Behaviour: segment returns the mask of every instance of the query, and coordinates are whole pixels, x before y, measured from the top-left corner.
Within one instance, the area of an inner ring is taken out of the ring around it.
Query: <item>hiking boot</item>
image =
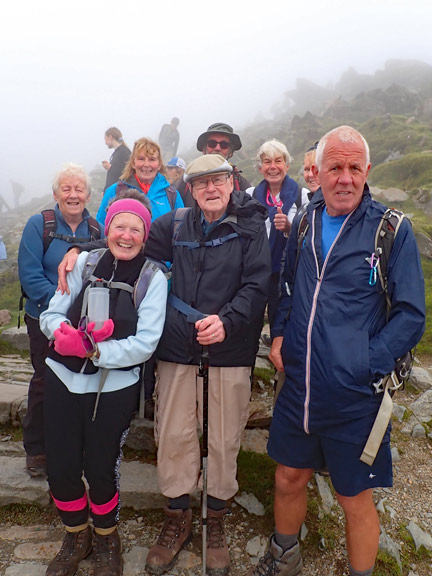
[[[265,555],[260,560],[257,566],[250,568],[246,575],[247,576],[296,576],[300,574],[302,569],[302,560],[298,541],[294,546],[283,553],[282,548],[276,544],[273,534],[270,539],[270,544],[269,549]]]
[[[161,575],[172,567],[181,549],[189,543],[192,538],[192,513],[191,509],[172,509],[165,507],[165,512],[166,518],[160,534],[157,541],[151,548],[148,554],[145,567],[148,572],[155,575]]]
[[[209,576],[222,576],[228,573],[230,568],[230,559],[229,552],[224,531],[224,516],[228,511],[227,507],[219,511],[208,509],[207,522],[207,540],[206,563],[206,571]]]
[[[46,576],[72,576],[76,573],[80,561],[87,557],[92,550],[92,533],[89,525],[87,528],[78,532],[66,532],[60,551],[49,565],[46,572]]]
[[[94,532],[94,564],[92,568],[92,576],[122,576],[123,572],[123,563],[120,538],[117,528],[110,534],[105,536]]]
[[[42,478],[46,478],[46,454],[41,454],[39,455],[26,455],[26,467],[27,471],[32,478],[36,478],[38,477]]]

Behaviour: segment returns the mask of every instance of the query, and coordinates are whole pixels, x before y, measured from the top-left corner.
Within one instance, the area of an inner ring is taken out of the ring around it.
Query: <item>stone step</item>
[[[39,478],[31,478],[26,471],[23,450],[15,447],[13,442],[2,442],[2,452],[14,451],[23,453],[20,455],[0,455],[0,506],[19,503],[26,504],[38,504],[46,507],[50,499],[47,480]],[[156,466],[136,461],[123,461],[120,468],[121,497],[122,505],[136,510],[162,508],[166,504],[166,500],[159,491]]]

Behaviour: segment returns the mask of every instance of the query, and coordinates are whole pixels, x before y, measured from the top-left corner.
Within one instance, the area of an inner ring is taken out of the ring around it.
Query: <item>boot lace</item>
[[[273,576],[279,573],[281,569],[278,567],[278,563],[273,555],[269,549],[264,556],[260,558],[259,562],[253,572],[253,576]]]
[[[224,547],[224,536],[223,519],[216,517],[210,517],[207,519],[208,523],[208,531],[207,548],[220,548]]]
[[[77,541],[78,539],[79,533],[75,533],[67,532],[60,549],[56,557],[56,560],[62,562],[68,562],[72,557],[75,554]]]
[[[157,544],[165,548],[171,549],[171,548],[175,547],[176,540],[180,537],[180,533],[185,530],[184,529],[185,522],[183,516],[182,519],[172,518],[167,518],[165,521],[160,534],[157,541]]]
[[[100,567],[110,565],[113,559],[114,553],[117,549],[115,537],[113,539],[112,535],[104,536],[96,534],[95,537],[95,549],[96,563],[97,567]]]

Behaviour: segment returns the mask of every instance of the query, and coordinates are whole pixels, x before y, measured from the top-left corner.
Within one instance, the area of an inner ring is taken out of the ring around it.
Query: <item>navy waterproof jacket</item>
[[[299,218],[295,218],[288,246],[288,256],[282,280],[290,287],[291,297],[285,290],[271,336],[283,336],[282,354],[286,378],[275,409],[274,418],[282,422],[287,418],[308,433],[316,433],[354,443],[364,443],[371,429],[382,399],[382,394],[376,394],[372,383],[391,371],[397,359],[418,343],[425,329],[425,305],[424,282],[417,244],[409,220],[403,220],[394,242],[388,266],[388,291],[392,302],[388,324],[386,320],[386,301],[379,282],[370,286],[370,263],[366,260],[374,250],[376,230],[386,207],[372,199],[366,186],[360,206],[348,215],[323,262],[321,246],[321,218],[324,202],[321,190],[317,191],[307,209],[309,229],[300,250],[294,284],[293,280],[297,251]],[[286,315],[292,303],[288,321]]]
[[[147,256],[172,263],[172,277],[171,292],[187,304],[205,314],[218,314],[227,333],[224,342],[209,346],[209,363],[213,366],[254,366],[268,293],[270,277],[270,253],[265,227],[266,209],[243,191],[234,191],[231,195],[226,217],[204,237],[201,221],[201,212],[198,207],[186,209],[186,214],[178,230],[176,240],[180,242],[202,242],[223,238],[234,233],[238,236],[214,246],[189,247],[172,245],[175,211],[162,216],[153,222],[145,251]],[[196,331],[193,323],[187,321],[186,316],[168,303],[164,331],[157,350],[157,359],[182,364],[198,364],[202,353],[202,348],[196,340]]]

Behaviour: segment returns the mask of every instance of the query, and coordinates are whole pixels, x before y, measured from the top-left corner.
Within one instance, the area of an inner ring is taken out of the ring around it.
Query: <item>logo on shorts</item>
[[[369,479],[372,479],[376,477],[376,475],[371,473],[369,475]]]

